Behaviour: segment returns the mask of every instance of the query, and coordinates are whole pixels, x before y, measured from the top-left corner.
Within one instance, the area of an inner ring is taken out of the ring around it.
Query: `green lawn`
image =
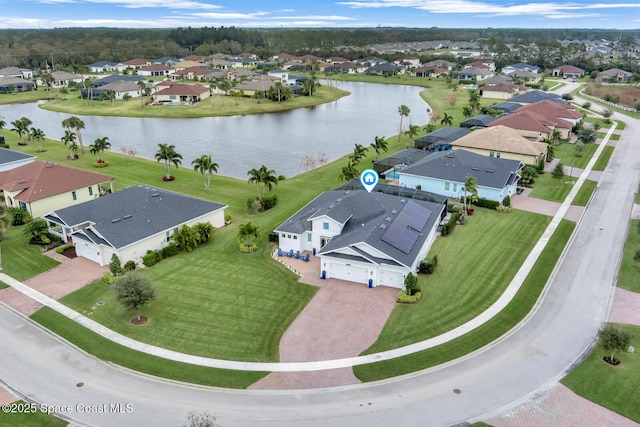
[[[0,244],[2,253],[2,267],[4,273],[20,281],[23,281],[42,272],[54,267],[60,263],[47,256],[43,255],[41,247],[30,245],[28,243],[29,238],[23,235],[23,226],[18,227],[9,227],[5,234],[6,240]]]
[[[20,103],[33,102],[40,100],[50,99],[50,94],[42,90],[36,90],[34,91],[29,91],[17,93],[7,94],[0,94],[0,105]]]
[[[537,300],[575,227],[575,223],[566,220],[562,220],[543,252],[511,303],[487,323],[457,339],[430,349],[395,359],[354,367],[354,372],[361,381],[373,381],[405,374],[428,368],[457,358],[483,347],[505,333],[526,316]],[[420,325],[411,325],[411,329],[419,329]],[[442,274],[442,270],[438,269],[435,275]]]
[[[374,353],[421,341],[444,333],[474,318],[495,302],[504,291],[551,219],[547,216],[521,211],[514,211],[508,214],[477,207],[474,215],[470,216],[466,225],[456,227],[451,235],[437,239],[430,251],[428,258],[438,255],[438,265],[435,275],[419,275],[419,281],[423,294],[423,301],[419,304],[396,306],[376,342],[366,353]]]
[[[610,354],[597,345],[584,361],[561,381],[566,386],[583,397],[637,422],[640,422],[640,354],[637,352],[633,354],[616,352],[615,357],[621,360],[621,364],[616,366],[610,365],[602,360],[602,357]],[[614,324],[619,328],[630,333],[634,336],[631,343],[636,349],[640,348],[640,326],[635,326],[623,324]]]
[[[1,281],[0,282],[0,289],[4,289],[10,287],[7,284]]]
[[[40,411],[40,405],[35,403],[36,407],[34,412],[31,412],[31,408],[29,409],[29,413],[20,412],[6,413],[4,411],[0,412],[0,426],[7,426],[32,427],[63,427],[69,425],[66,421]],[[32,405],[20,400],[11,404],[20,405]]]
[[[580,206],[586,206],[592,195],[597,185],[596,181],[589,180],[585,180],[578,192],[571,205]]]
[[[629,231],[625,245],[618,278],[617,286],[634,292],[640,292],[640,261],[634,260],[634,255],[637,250],[640,250],[640,219],[635,219],[630,221]]]
[[[596,161],[593,168],[594,171],[604,171],[614,151],[614,146],[605,146],[599,157]]]
[[[576,168],[584,169],[591,159],[598,147],[598,144],[586,144],[584,154],[580,157],[575,157],[575,144],[563,143],[557,146],[554,146],[554,154],[555,158],[560,159],[565,166],[570,166],[572,165]]]
[[[236,371],[203,367],[172,361],[141,353],[114,343],[94,333],[52,310],[46,307],[33,314],[31,318],[55,333],[87,352],[104,361],[116,364],[137,371],[156,376],[190,383],[230,388],[246,388],[266,375],[264,372]]]
[[[553,179],[550,172],[546,172],[543,174],[538,176],[535,180],[530,196],[541,199],[559,202],[563,202],[571,190],[574,184],[572,184],[568,175],[560,181],[557,181]]]

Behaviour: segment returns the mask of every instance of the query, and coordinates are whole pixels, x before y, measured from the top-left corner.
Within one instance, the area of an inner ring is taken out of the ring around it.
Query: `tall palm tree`
[[[192,161],[193,169],[200,172],[202,174],[204,189],[209,189],[211,177],[214,172],[217,173],[219,165],[212,161],[211,155],[204,155],[204,154]],[[207,175],[205,180],[205,174]]]
[[[418,132],[420,129],[420,127],[416,125],[411,125],[410,123],[409,128],[405,133],[405,135],[409,136],[411,143],[411,145],[414,145],[414,138],[418,133]]]
[[[473,176],[469,175],[466,180],[464,186],[462,190],[464,194],[464,201],[463,203],[465,211],[468,211],[473,200],[477,200],[478,194],[478,188],[477,179]],[[467,200],[469,200],[469,203],[467,207]]]
[[[65,128],[74,130],[77,136],[81,151],[84,156],[85,152],[83,143],[82,136],[80,131],[85,128],[85,124],[83,120],[75,116],[70,117],[62,121],[62,126]]]
[[[62,100],[66,100],[66,96],[69,94],[69,90],[66,86],[61,88],[60,89],[59,91],[62,96]]]
[[[143,106],[144,96],[146,87],[146,83],[143,81],[139,81],[136,83],[139,88],[140,96],[140,107],[142,110]]]
[[[93,144],[89,146],[90,152],[95,155],[98,162],[105,162],[101,155],[105,151],[109,150],[111,148],[111,144],[108,140],[108,137],[104,136],[106,137],[96,139]]]
[[[468,105],[473,109],[471,110],[481,112],[482,110],[482,106],[480,102],[480,96],[478,91],[476,90],[471,90],[469,94],[469,103]]]
[[[440,123],[443,125],[450,126],[453,124],[453,117],[448,115],[449,114],[445,112],[443,117]]]
[[[254,168],[253,168],[247,172],[248,177],[249,175],[248,183],[255,183],[257,188],[258,198],[259,199],[261,199],[260,183],[262,182],[261,179],[261,174],[259,170]]]
[[[259,227],[255,225],[250,222],[242,224],[238,226],[238,239],[240,243],[248,247],[251,247],[255,245],[260,236]]]
[[[466,105],[465,107],[464,105],[462,110],[465,118],[469,118],[473,116],[473,109],[470,105]]]
[[[261,175],[262,182],[265,188],[269,192],[271,192],[274,186],[278,184],[278,178],[275,171],[271,169],[269,169],[263,164],[259,170]]]
[[[15,127],[11,130],[17,132],[19,136],[19,140],[21,144],[24,144],[23,135],[29,135],[29,127],[32,123],[32,121],[25,117],[20,118],[10,123]]]
[[[2,130],[6,125],[7,124],[6,121],[5,121],[3,116],[0,116],[0,130]]]
[[[76,142],[76,134],[73,132],[67,129],[66,131],[65,129],[65,135],[61,138],[61,142],[63,142],[65,146],[69,145],[69,157],[70,159],[74,159],[74,155],[78,150],[78,146]]]
[[[388,143],[385,139],[384,137],[380,137],[376,136],[375,138],[375,142],[370,144],[370,145],[374,150],[376,153],[376,161],[380,160],[379,159],[379,156],[382,151],[386,152],[388,149]]]
[[[356,164],[360,163],[361,160],[365,157],[366,153],[369,149],[360,144],[355,144],[354,150],[352,155],[349,157],[351,162],[355,165]]]
[[[400,141],[400,138],[403,131],[402,132],[403,119],[404,117],[408,117],[410,113],[410,109],[407,105],[402,105],[398,107],[398,112],[400,116],[399,131],[398,137],[398,141]]]
[[[173,163],[177,169],[181,163],[182,155],[176,152],[174,145],[164,144],[158,144],[159,149],[155,154],[155,159],[159,162],[164,160],[166,171],[166,180],[171,180],[170,168],[170,164]]]
[[[38,146],[38,149],[41,153],[43,150],[43,141],[44,141],[46,137],[45,132],[40,129],[33,127],[32,127],[30,131],[30,133],[32,140],[36,141],[36,142]]]
[[[351,162],[348,163],[348,164],[341,169],[341,173],[338,175],[338,179],[345,182],[357,178],[360,174],[359,170],[357,169],[356,165]]]

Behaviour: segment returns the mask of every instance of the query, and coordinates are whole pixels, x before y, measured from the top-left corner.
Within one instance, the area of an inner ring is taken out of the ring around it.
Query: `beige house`
[[[117,255],[123,264],[130,260],[141,266],[143,256],[149,251],[161,250],[169,244],[173,235],[184,225],[192,226],[198,223],[209,223],[216,228],[224,227],[225,205],[146,186],[138,185],[80,204],[51,212],[44,217],[48,221],[50,232],[59,236],[64,240],[71,238],[76,250],[76,254],[91,260],[101,265],[108,265],[113,255]]]
[[[477,130],[456,140],[451,142],[452,149],[463,149],[478,154],[494,157],[520,161],[526,164],[538,165],[541,160],[546,158],[547,150],[547,144],[545,143],[532,141],[520,135],[520,132],[505,126],[496,126]]]
[[[3,192],[5,203],[8,208],[17,207],[26,209],[33,218],[40,217],[53,210],[67,207],[98,198],[104,191],[101,187],[102,185],[113,191],[113,177],[93,172],[54,163],[39,161],[34,162],[0,173],[0,188]]]
[[[158,91],[153,94],[154,102],[158,104],[185,103],[192,104],[203,100],[209,97],[211,93],[209,87],[197,84],[181,84],[175,83],[167,87]]]

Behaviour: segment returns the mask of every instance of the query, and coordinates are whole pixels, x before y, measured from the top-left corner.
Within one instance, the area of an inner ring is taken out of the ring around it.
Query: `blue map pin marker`
[[[371,193],[378,183],[379,179],[378,175],[376,171],[372,169],[366,169],[361,173],[360,178],[361,183],[365,190],[369,193]]]

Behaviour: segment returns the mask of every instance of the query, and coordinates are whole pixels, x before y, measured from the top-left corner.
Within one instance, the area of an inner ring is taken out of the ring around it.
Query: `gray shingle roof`
[[[399,172],[400,175],[404,174],[439,179],[451,182],[465,182],[468,176],[474,176],[479,186],[502,189],[523,166],[522,161],[494,158],[460,149],[441,152],[436,152]]]
[[[556,102],[566,104],[566,101],[559,95],[546,92],[538,90],[529,91],[516,96],[509,99],[510,102],[523,103],[533,103],[546,100],[550,100]]]
[[[496,119],[496,117],[489,115],[481,114],[483,115],[478,115],[467,119],[460,123],[460,126],[465,128],[478,127],[485,127]]]
[[[48,215],[47,219],[57,219],[70,227],[89,222],[95,224],[83,231],[84,237],[92,240],[102,237],[117,249],[121,248],[153,235],[173,228],[201,216],[226,207],[225,205],[150,187],[138,185],[86,202],[73,206],[58,210]]]
[[[35,159],[35,156],[30,155],[4,148],[0,148],[0,165],[2,165],[10,163],[28,159]]]
[[[427,134],[415,140],[418,147],[419,143],[426,143],[428,144],[442,142],[442,141],[449,142],[455,141],[457,139],[470,133],[469,129],[465,129],[457,127],[444,127],[432,132]]]

